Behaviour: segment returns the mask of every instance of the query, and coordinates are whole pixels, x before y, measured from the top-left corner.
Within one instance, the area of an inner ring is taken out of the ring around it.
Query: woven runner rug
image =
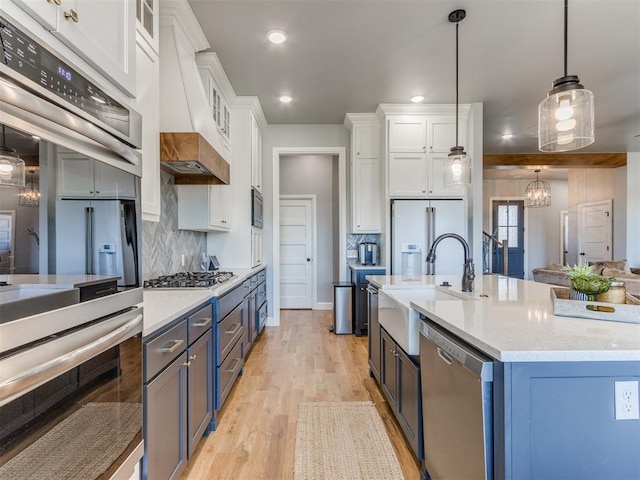
[[[318,402],[299,404],[295,449],[294,480],[405,480],[382,421],[373,403],[369,402]]]
[[[23,480],[94,480],[106,471],[109,466],[121,455],[142,426],[142,405],[137,403],[89,403],[61,422],[31,445],[0,467],[0,479]]]

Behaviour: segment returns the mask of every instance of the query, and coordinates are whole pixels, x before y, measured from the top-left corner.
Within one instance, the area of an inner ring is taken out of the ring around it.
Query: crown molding
[[[196,52],[210,48],[210,45],[196,17],[187,0],[160,0],[160,26],[177,26],[182,30],[185,36],[189,41],[195,53]]]
[[[258,97],[256,96],[236,96],[234,101],[231,105],[233,109],[246,109],[250,110],[253,114],[260,128],[263,129],[267,126],[267,122]]]

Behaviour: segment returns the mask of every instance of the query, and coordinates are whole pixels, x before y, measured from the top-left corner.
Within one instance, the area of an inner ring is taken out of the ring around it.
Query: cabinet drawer
[[[187,322],[183,320],[174,327],[144,345],[145,375],[145,382],[153,377],[161,370],[186,349],[187,345]]]
[[[188,334],[189,344],[192,344],[196,340],[204,333],[211,329],[212,325],[212,306],[209,304],[188,317]]]
[[[259,283],[258,279],[258,275],[256,274],[250,278],[251,288],[255,288],[258,284]]]
[[[266,281],[266,270],[262,270],[257,274],[258,278],[258,284],[259,284]]]
[[[218,368],[216,377],[218,384],[216,390],[216,411],[221,408],[233,385],[235,380],[243,366],[242,353],[242,342],[237,340],[230,353],[224,361]]]
[[[244,283],[243,283],[217,300],[218,306],[218,314],[217,318],[218,322],[224,319],[236,306],[242,302],[245,296],[249,291],[249,284],[245,287]]]
[[[222,321],[217,324],[217,333],[216,337],[217,341],[216,358],[216,365],[221,365],[233,347],[237,339],[241,337],[243,332],[242,311],[242,304],[240,304],[226,317]]]
[[[256,305],[260,306],[266,299],[266,282],[263,282],[258,285],[256,297]]]

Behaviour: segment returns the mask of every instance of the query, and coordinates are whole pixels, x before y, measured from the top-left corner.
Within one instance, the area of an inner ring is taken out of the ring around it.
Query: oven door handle
[[[71,351],[5,379],[0,379],[0,406],[4,405],[61,374],[79,365],[140,332],[143,315],[135,311],[136,315],[125,323],[105,333],[96,330],[100,336],[96,339]],[[27,355],[36,357],[40,356],[35,352],[50,345],[45,344],[40,347],[35,347],[14,356],[19,357]],[[58,348],[63,345],[67,337],[83,333],[82,329],[80,331],[50,342],[50,344],[61,344]],[[122,321],[124,315],[128,316],[132,312],[105,321],[109,324]],[[101,327],[100,323],[84,330],[89,330],[95,327]],[[4,366],[0,361],[0,372]],[[12,357],[8,357],[7,362],[12,361]]]

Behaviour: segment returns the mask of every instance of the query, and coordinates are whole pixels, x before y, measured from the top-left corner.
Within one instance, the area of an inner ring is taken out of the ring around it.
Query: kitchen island
[[[492,418],[485,427],[488,439],[485,446],[490,477],[503,479],[558,478],[640,478],[640,422],[637,418],[637,402],[631,415],[616,397],[616,384],[629,381],[637,399],[640,376],[640,325],[554,316],[549,285],[492,275],[476,278],[474,293],[468,294],[460,291],[460,277],[442,276],[425,277],[371,276],[367,279],[375,286],[393,296],[393,290],[432,289],[449,294],[454,298],[410,301],[411,308],[420,313],[424,319],[493,360],[493,378],[490,396]],[[424,424],[443,412],[432,412],[424,408]],[[433,367],[424,363],[421,350],[420,369],[425,370]],[[430,447],[425,439],[425,457],[429,459]],[[453,286],[439,286],[445,281]]]

